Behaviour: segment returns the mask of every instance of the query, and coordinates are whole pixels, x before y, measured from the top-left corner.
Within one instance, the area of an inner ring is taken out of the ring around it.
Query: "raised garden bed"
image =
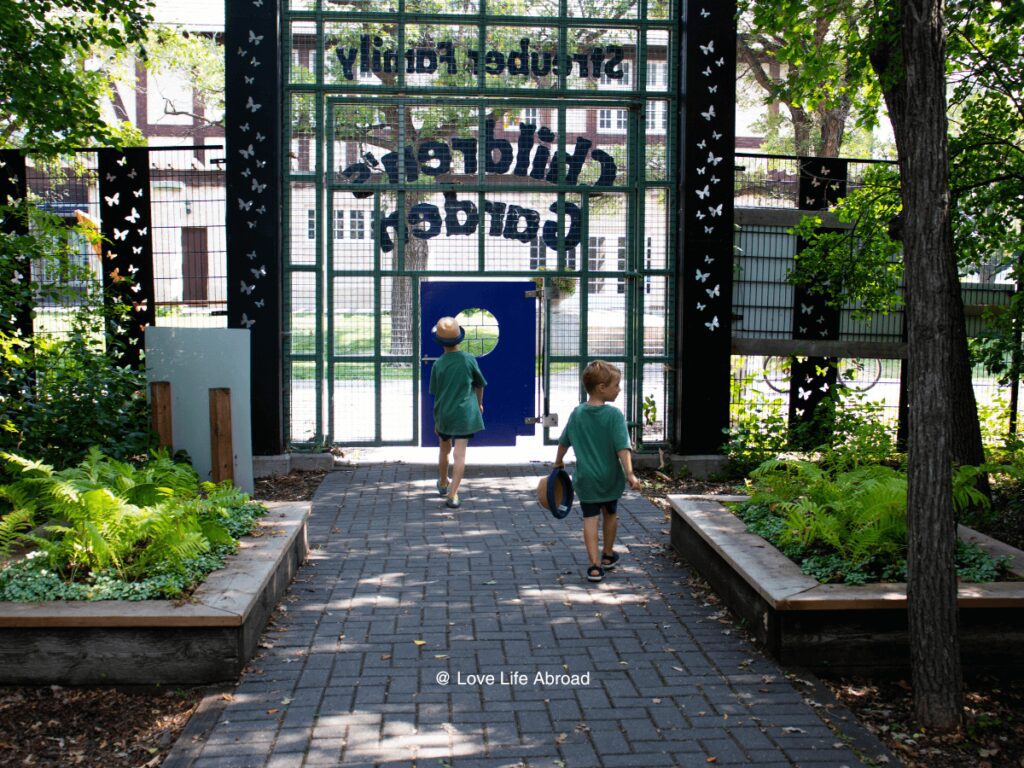
[[[722,505],[723,501],[739,501],[745,497],[669,496],[672,509],[671,539],[674,550],[691,563],[774,656],[782,663],[839,673],[905,673],[909,666],[905,583],[891,583],[860,585],[820,584],[761,537],[746,531],[745,524]],[[962,583],[959,588],[961,646],[964,664],[969,668],[1007,673],[1024,669],[1024,553],[961,525],[960,535],[996,556],[1010,556],[1010,575],[1023,580],[975,584]]]
[[[260,522],[261,537],[245,536],[225,567],[212,573],[185,602],[159,600],[78,602],[56,601],[26,603],[0,602],[0,684],[142,685],[201,684],[235,679],[255,651],[261,632],[307,552],[306,527],[309,502],[265,502],[269,512]]]

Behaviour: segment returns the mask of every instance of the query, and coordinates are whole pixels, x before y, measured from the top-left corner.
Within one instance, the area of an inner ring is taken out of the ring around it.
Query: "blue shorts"
[[[580,502],[580,506],[584,518],[594,517],[598,515],[603,508],[606,514],[617,514],[617,508],[618,500],[599,502]]]
[[[455,439],[469,439],[473,437],[475,433],[459,435],[452,435],[440,433],[437,433],[440,440],[443,441],[449,441]]]

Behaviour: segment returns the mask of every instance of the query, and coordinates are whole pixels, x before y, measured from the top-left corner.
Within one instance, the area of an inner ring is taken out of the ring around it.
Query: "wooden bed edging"
[[[261,520],[261,537],[244,536],[237,554],[230,556],[224,568],[210,574],[187,602],[165,600],[76,602],[56,601],[30,603],[0,602],[0,684],[144,685],[199,684],[235,679],[254,652],[264,627],[307,552],[306,528],[310,505],[306,502],[263,502],[269,511]]]
[[[744,523],[722,506],[722,501],[739,501],[745,497],[669,496],[673,510],[671,536],[673,548],[697,569],[735,613],[745,620],[748,629],[781,661],[823,671],[904,673],[909,665],[905,584],[844,585],[819,583],[762,538],[746,531]],[[965,666],[982,669],[1024,669],[1024,581],[959,585],[961,643]],[[1011,573],[1024,578],[1024,553],[965,527],[961,527],[960,538],[974,542],[994,555],[1011,556]]]

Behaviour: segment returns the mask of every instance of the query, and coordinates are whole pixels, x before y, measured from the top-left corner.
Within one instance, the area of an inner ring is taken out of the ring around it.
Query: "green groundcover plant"
[[[9,561],[0,572],[0,600],[20,601],[178,598],[223,564],[225,556],[237,550],[237,538],[253,530],[264,510],[231,484],[202,483],[193,469],[160,453],[139,467],[107,457],[94,447],[79,465],[56,472],[51,466],[7,453],[0,454],[7,482],[0,487],[0,555]]]
[[[865,465],[847,469],[826,468],[808,460],[767,460],[749,475],[750,500],[734,509],[750,531],[768,540],[790,559],[799,564],[804,573],[824,583],[839,582],[850,584],[906,580],[907,517],[907,476],[899,470],[883,465]],[[959,541],[956,560],[959,577],[966,582],[995,581],[1007,568],[1007,558],[992,558],[977,546]],[[972,486],[978,468],[966,467],[956,473],[953,504],[959,513],[987,504],[987,499]]]

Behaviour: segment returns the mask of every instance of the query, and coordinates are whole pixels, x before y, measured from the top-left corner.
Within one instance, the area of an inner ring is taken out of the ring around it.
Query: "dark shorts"
[[[443,441],[447,441],[455,439],[469,439],[474,437],[475,433],[459,435],[452,435],[440,433],[437,433],[440,440]]]
[[[618,500],[598,502],[580,502],[582,513],[584,518],[595,517],[601,512],[602,507],[607,514],[617,514],[617,508]]]

